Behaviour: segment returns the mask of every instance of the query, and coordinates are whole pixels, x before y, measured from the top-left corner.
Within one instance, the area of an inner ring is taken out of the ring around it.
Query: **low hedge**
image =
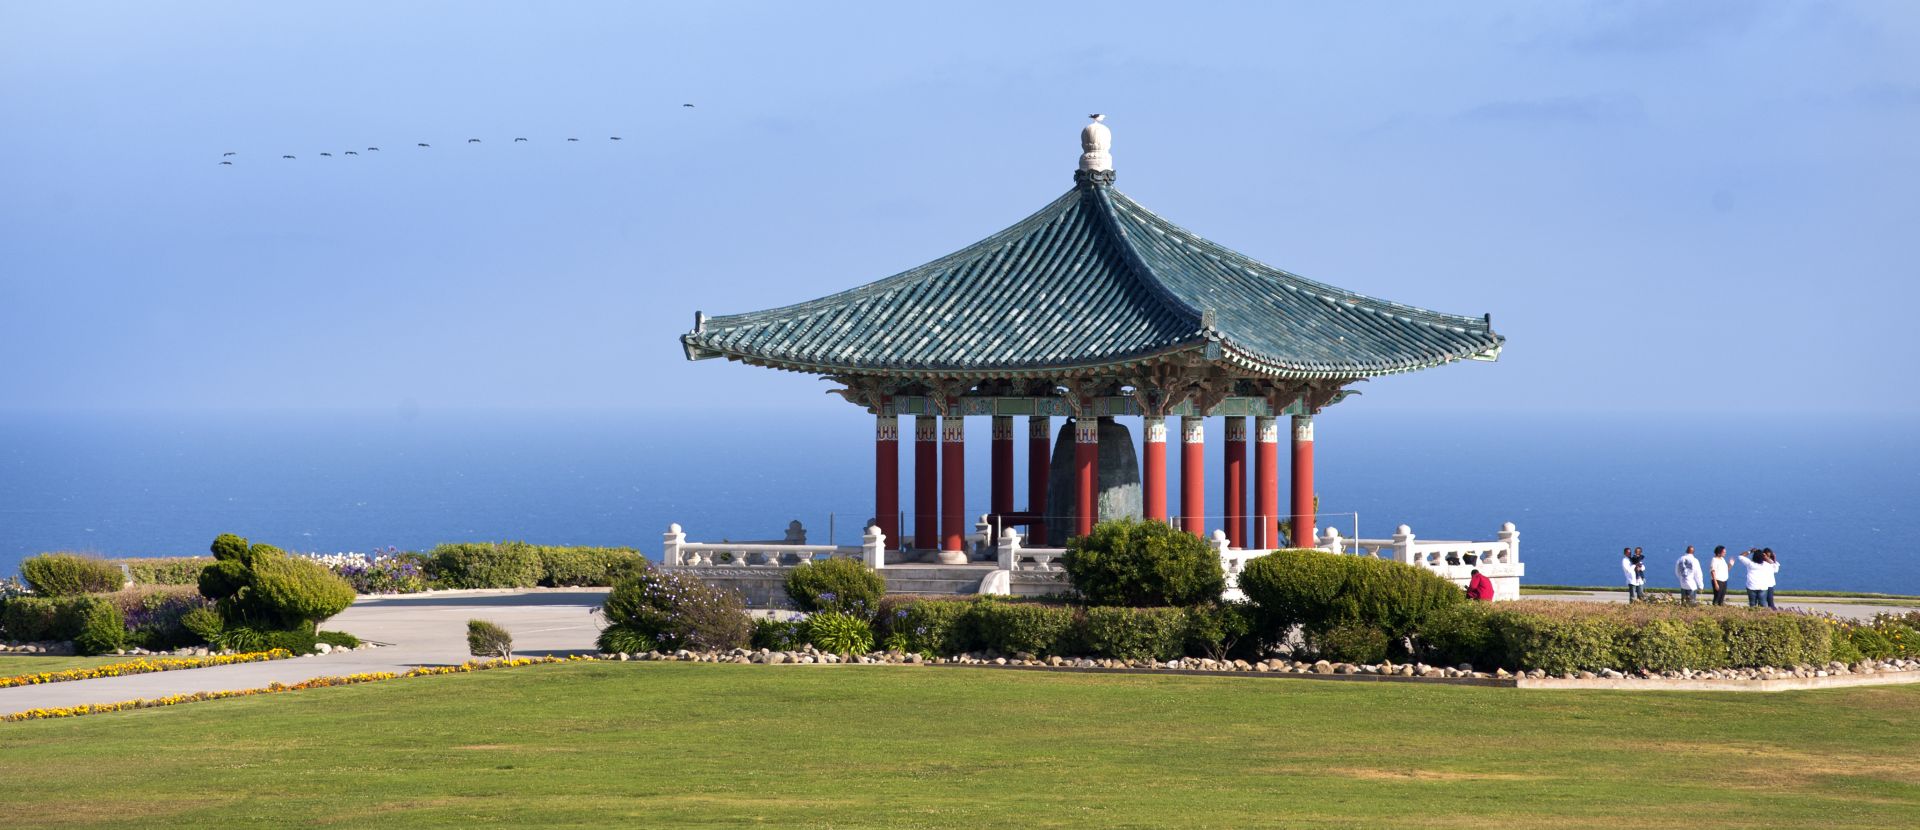
[[[1355,627],[1376,628],[1392,646],[1417,629],[1431,615],[1468,602],[1461,587],[1425,568],[1368,556],[1335,554],[1311,549],[1282,549],[1249,561],[1238,579],[1242,591],[1261,609],[1271,637],[1277,637],[1296,624],[1302,628],[1309,643],[1357,643]],[[1360,650],[1372,652],[1370,645]]]
[[[990,598],[966,599],[938,599],[891,597],[884,601],[876,625],[885,648],[945,657],[971,651],[995,651],[1007,654],[1026,652],[1039,657],[1095,656],[1122,659],[1173,659],[1188,653],[1190,641],[1219,641],[1218,629],[1196,628],[1193,612],[1183,608],[1078,607]]]
[[[864,615],[874,612],[885,593],[885,577],[879,572],[853,559],[831,559],[821,562],[811,562],[792,569],[786,576],[784,590],[802,611],[841,611]]]
[[[436,546],[430,554],[429,567],[436,580],[446,588],[464,589],[526,588],[536,586],[545,574],[541,552],[534,546],[521,541],[473,543],[449,543]]]
[[[59,597],[118,591],[125,583],[125,576],[119,567],[100,558],[73,553],[42,553],[24,560],[20,564],[21,579],[37,594],[47,597]]]
[[[110,564],[125,567],[127,575],[136,586],[153,585],[196,585],[200,572],[213,561],[207,557],[167,557],[163,558],[131,558],[110,560]]]
[[[1835,620],[1803,614],[1729,607],[1535,601],[1463,604],[1428,616],[1416,634],[1430,661],[1443,663],[1470,663],[1481,669],[1542,670],[1553,673],[1611,670],[1648,672],[1818,665],[1834,659]]]
[[[610,586],[645,565],[645,560],[636,549],[619,547],[567,546],[542,546],[535,547],[540,565],[539,585],[550,587]]]

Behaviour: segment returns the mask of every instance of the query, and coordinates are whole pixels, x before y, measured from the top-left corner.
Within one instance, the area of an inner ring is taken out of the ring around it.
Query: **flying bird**
[[[231,166],[233,163],[230,161],[222,161],[218,163],[221,165]]]
[[[423,148],[431,146],[426,143],[417,143],[417,146]]]
[[[293,159],[296,157],[293,155],[288,154],[290,155],[283,155],[282,158],[287,159]]]
[[[529,140],[524,137],[517,137],[513,140],[516,142],[526,142]]]
[[[569,142],[577,142],[580,140],[577,138],[571,137],[566,139]]]
[[[236,152],[230,151],[223,153],[223,156],[233,156],[237,154]]]
[[[366,149],[369,151],[379,151],[380,149],[379,147],[371,146]]]
[[[683,103],[682,107],[689,108],[693,108],[696,106],[691,103]]]
[[[359,154],[355,151],[345,151],[344,155],[353,155],[357,156]]]
[[[323,152],[318,155],[325,157],[330,157],[333,155],[327,152]]]
[[[477,138],[471,138],[467,140],[467,143],[481,143],[481,140]]]
[[[623,140],[620,136],[610,136],[610,140],[617,141]]]

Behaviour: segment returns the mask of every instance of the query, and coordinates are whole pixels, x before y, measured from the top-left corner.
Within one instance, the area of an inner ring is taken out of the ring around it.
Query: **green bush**
[[[609,586],[643,566],[645,561],[638,551],[628,548],[538,546],[536,550],[540,561],[541,573],[539,584],[550,587]]]
[[[1125,660],[1172,659],[1181,656],[1188,634],[1184,609],[1168,608],[1094,607],[1085,610],[1083,636],[1088,650],[1095,655]]]
[[[470,619],[467,624],[467,639],[470,655],[478,657],[489,657],[507,659],[512,657],[512,637],[506,629],[489,621],[478,619]]]
[[[182,615],[180,622],[184,628],[205,643],[219,645],[226,626],[218,611],[211,607],[201,607],[189,611]]]
[[[0,632],[4,632],[7,639],[29,642],[71,638],[71,633],[61,637],[56,634],[61,602],[52,598],[33,596],[17,596],[7,600],[4,607],[0,609]]]
[[[210,603],[192,587],[179,585],[147,585],[131,587],[111,594],[98,595],[116,604],[128,629],[127,647],[139,646],[150,649],[163,650],[198,644],[204,641],[181,624],[183,616],[193,610],[208,607]]]
[[[270,544],[249,544],[245,538],[223,533],[211,546],[216,560],[204,568],[198,581],[201,595],[216,602],[226,627],[273,631],[303,629],[310,634],[317,623],[340,612],[351,604],[355,596],[348,582],[316,562],[291,557]]]
[[[843,655],[868,653],[873,647],[873,630],[864,615],[835,611],[824,611],[813,614],[806,622],[807,638],[819,650]]]
[[[789,571],[785,583],[785,592],[801,610],[810,612],[823,611],[843,611],[865,616],[873,613],[886,593],[884,576],[859,561],[850,559],[830,559],[825,561],[804,564]]]
[[[1418,638],[1430,658],[1442,663],[1470,663],[1479,669],[1544,670],[1550,673],[1611,670],[1649,672],[1821,664],[1834,658],[1834,623],[1819,617],[1727,607],[1535,601],[1468,604],[1429,615],[1418,630]]]
[[[1251,560],[1244,568],[1239,580],[1240,587],[1260,608],[1268,623],[1280,631],[1298,624],[1309,637],[1344,625],[1363,625],[1379,629],[1393,646],[1418,628],[1430,615],[1467,602],[1461,588],[1425,568],[1367,556],[1340,555],[1311,549],[1285,549]]]
[[[296,655],[314,653],[319,640],[316,631],[309,629],[258,631],[259,640],[258,644],[249,646],[230,642],[225,646],[238,651],[256,651],[278,649],[284,649]]]
[[[439,545],[431,552],[430,570],[444,587],[454,589],[485,589],[534,587],[543,577],[543,565],[540,553],[535,547],[524,542],[510,541],[493,543],[451,543]]]
[[[971,631],[978,647],[1010,654],[1025,652],[1038,656],[1071,655],[1079,650],[1079,632],[1075,612],[1072,608],[1031,603],[1007,603],[987,600],[973,602],[970,612]]]
[[[706,650],[742,647],[750,642],[752,625],[740,595],[733,591],[714,587],[697,577],[680,572],[649,567],[622,581],[610,592],[602,610],[610,627],[619,627],[652,641],[661,650],[681,649]]]
[[[805,620],[780,620],[762,617],[754,619],[750,642],[751,648],[775,651],[790,651],[803,647],[807,642],[807,626]]]
[[[72,637],[75,653],[83,655],[99,655],[124,648],[127,634],[124,620],[117,606],[111,601],[96,597],[80,597],[69,606],[69,611],[77,621],[77,629]]]
[[[947,656],[976,649],[970,621],[973,602],[965,600],[917,599],[889,597],[882,602],[877,623],[888,647],[931,656]]]
[[[1225,586],[1224,573],[1217,553],[1206,541],[1161,522],[1126,519],[1097,523],[1089,535],[1070,538],[1062,563],[1072,586],[1090,605],[1141,607],[1184,606],[1218,600]]]
[[[337,648],[354,649],[363,644],[360,638],[346,632],[334,631],[317,631],[316,636],[316,641]]]
[[[658,644],[650,637],[629,627],[621,625],[614,625],[603,629],[597,639],[597,647],[601,653],[610,654],[624,653],[629,654],[642,654],[658,650]]]
[[[205,557],[165,557],[161,558],[128,558],[109,561],[116,566],[125,566],[127,574],[135,585],[196,585],[200,572],[211,562]]]
[[[1271,627],[1262,622],[1260,609],[1248,602],[1223,602],[1196,605],[1186,609],[1188,630],[1186,650],[1188,654],[1219,660],[1233,658],[1257,660],[1265,655],[1269,642],[1263,634]]]
[[[1478,667],[1517,667],[1516,663],[1508,659],[1501,633],[1488,618],[1496,606],[1485,603],[1469,602],[1442,609],[1428,616],[1417,631],[1417,637],[1428,658],[1449,665],[1465,663]]]
[[[25,559],[20,566],[21,577],[36,594],[47,597],[59,597],[119,591],[125,583],[125,576],[119,567],[100,558],[65,552],[42,554]]]
[[[1385,632],[1379,628],[1361,623],[1343,623],[1324,630],[1317,631],[1309,635],[1307,642],[1309,648],[1321,658],[1331,661],[1361,664],[1375,664],[1387,659],[1390,642]]]

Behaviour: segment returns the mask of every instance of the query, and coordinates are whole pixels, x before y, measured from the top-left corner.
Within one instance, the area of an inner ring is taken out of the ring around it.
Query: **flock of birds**
[[[235,151],[227,151],[222,154],[222,158],[217,164],[225,166],[233,166],[232,158],[240,154]],[[341,152],[342,156],[359,156],[362,151],[348,150]],[[522,143],[531,141],[526,137],[514,137],[512,143]],[[478,144],[484,141],[479,138],[468,138],[466,144]],[[368,146],[364,152],[380,152],[381,148],[377,146]],[[430,148],[432,144],[425,142],[417,142],[415,146],[419,148]],[[616,135],[607,137],[609,141],[619,142],[623,140],[621,136]],[[281,154],[281,159],[297,159],[296,154]],[[331,152],[319,152],[319,157],[332,157],[336,154]],[[579,137],[567,137],[565,142],[581,142]],[[682,104],[682,108],[695,108],[693,103]]]

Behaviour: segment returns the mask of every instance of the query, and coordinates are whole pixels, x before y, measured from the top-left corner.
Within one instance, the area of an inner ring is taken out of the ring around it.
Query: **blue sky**
[[[0,5],[0,410],[468,409],[472,408],[844,411],[814,378],[683,359],[676,341],[696,309],[725,314],[802,300],[903,271],[1011,224],[1068,188],[1084,113],[1108,112],[1120,189],[1165,217],[1274,265],[1357,291],[1462,314],[1491,313],[1510,346],[1500,363],[1460,365],[1366,384],[1365,405],[1381,410],[1920,412],[1914,327],[1920,198],[1920,8],[1905,3],[1127,4],[542,4],[45,4]]]

